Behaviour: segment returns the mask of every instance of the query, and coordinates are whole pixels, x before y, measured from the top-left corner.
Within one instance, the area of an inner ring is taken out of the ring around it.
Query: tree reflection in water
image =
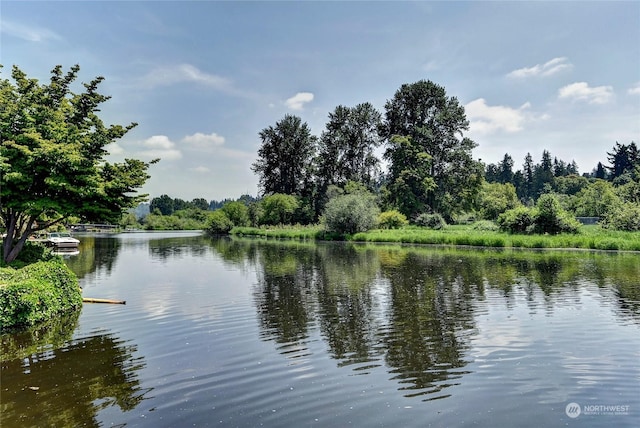
[[[258,280],[254,295],[264,340],[275,340],[284,355],[293,358],[308,351],[306,342],[316,328],[326,342],[330,355],[337,360],[339,366],[350,366],[362,374],[384,365],[406,396],[423,396],[428,400],[447,397],[446,388],[457,383],[468,363],[466,352],[471,346],[470,339],[476,332],[476,320],[487,289],[500,290],[507,307],[511,306],[517,290],[524,291],[532,312],[538,311],[538,295],[542,295],[546,311],[552,313],[559,300],[579,302],[577,290],[586,281],[597,284],[605,297],[613,283],[618,297],[618,315],[639,322],[638,287],[630,284],[640,276],[638,255],[566,252],[529,252],[492,250],[338,244],[323,244],[244,239],[212,240],[213,249],[227,262],[236,266],[246,263],[256,266]]]
[[[99,411],[115,405],[123,411],[132,410],[141,402],[147,392],[140,389],[137,372],[145,366],[142,358],[133,358],[137,346],[126,344],[110,334],[100,334],[82,339],[70,340],[77,325],[79,311],[69,316],[57,318],[50,323],[16,334],[6,334],[2,336],[2,425],[7,427],[78,426],[96,427],[100,425],[97,416]]]

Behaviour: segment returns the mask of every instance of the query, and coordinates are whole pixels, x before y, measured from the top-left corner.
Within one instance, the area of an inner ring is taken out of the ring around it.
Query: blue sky
[[[8,78],[11,65],[17,65],[31,77],[47,80],[53,66],[81,65],[80,80],[84,82],[103,75],[102,92],[113,97],[102,108],[102,119],[109,124],[140,124],[109,150],[114,161],[129,157],[147,160],[160,156],[161,162],[151,167],[151,178],[143,190],[152,197],[164,194],[189,200],[200,196],[208,200],[258,193],[257,178],[250,170],[261,142],[257,133],[291,113],[300,116],[319,137],[330,113],[337,105],[353,106],[368,101],[384,113],[384,104],[402,84],[427,79],[444,86],[449,96],[455,96],[465,107],[471,130],[464,134],[478,143],[473,157],[494,164],[509,152],[519,170],[528,151],[538,163],[544,149],[565,162],[576,161],[581,172],[590,172],[616,143],[640,142],[640,2],[382,2],[352,2],[88,1],[3,1],[0,5],[0,61],[4,66],[2,76]]]

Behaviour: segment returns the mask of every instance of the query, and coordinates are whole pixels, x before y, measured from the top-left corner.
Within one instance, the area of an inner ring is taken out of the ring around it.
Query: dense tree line
[[[633,142],[628,145],[617,143],[608,155],[608,164],[599,163],[592,172],[580,175],[575,161],[565,162],[544,149],[537,164],[530,152],[526,155],[521,168],[516,169],[514,160],[507,152],[499,163],[485,165],[473,159],[470,153],[477,144],[463,135],[469,126],[463,107],[456,98],[447,96],[444,88],[430,81],[402,85],[385,105],[384,115],[367,102],[354,107],[338,106],[329,114],[325,129],[319,137],[312,135],[310,127],[297,116],[288,115],[259,132],[261,144],[252,170],[259,176],[260,198],[243,195],[239,200],[205,201],[199,198],[189,202],[163,195],[150,201],[152,216],[145,227],[153,227],[154,213],[176,217],[174,227],[180,224],[179,218],[198,217],[197,211],[209,209],[210,215],[200,218],[211,232],[225,233],[235,226],[324,223],[328,230],[346,234],[368,227],[400,227],[408,223],[434,228],[465,219],[483,219],[495,221],[506,230],[554,233],[577,230],[574,216],[601,217],[605,224],[634,230],[633,216],[640,218],[640,184],[640,166],[637,147]],[[388,167],[384,172],[381,167],[383,160]]]
[[[222,207],[226,204],[235,200],[228,198],[220,201],[214,200],[208,201],[203,198],[195,198],[190,201],[186,201],[180,198],[173,198],[165,194],[161,195],[162,196],[152,198],[149,205],[149,212],[164,215],[172,215],[178,211],[190,209],[203,210],[215,210]],[[237,200],[248,204],[256,201],[256,198],[249,195],[242,195]]]
[[[627,145],[618,143],[607,154],[608,166],[600,162],[592,172],[580,175],[575,161],[567,162],[552,156],[548,150],[543,150],[540,161],[535,163],[531,152],[527,154],[520,169],[515,169],[514,159],[507,153],[499,163],[484,165],[472,158],[471,153],[476,144],[464,135],[469,126],[463,107],[456,98],[447,96],[444,88],[430,81],[422,80],[415,83],[402,85],[385,105],[384,115],[377,112],[371,104],[365,103],[352,107],[339,106],[329,114],[325,129],[319,138],[311,134],[309,127],[298,116],[287,115],[273,126],[263,129],[259,134],[262,143],[252,169],[259,177],[260,191],[263,196],[288,195],[296,198],[297,206],[289,222],[310,223],[326,218],[326,207],[343,206],[345,211],[374,212],[354,203],[354,197],[374,201],[387,219],[393,210],[415,224],[440,224],[440,219],[450,222],[466,217],[495,220],[506,211],[520,207],[536,207],[537,213],[552,212],[571,229],[575,225],[567,220],[567,215],[603,217],[606,222],[615,207],[623,207],[628,218],[633,217],[638,201],[637,192],[640,165],[637,145],[633,142]],[[367,192],[358,191],[353,197],[345,189],[351,182]],[[383,173],[380,167],[382,160],[386,161],[387,171]],[[331,198],[342,198],[340,203],[329,204]],[[383,154],[381,160],[375,154],[380,148]],[[541,196],[552,194],[553,202],[547,196],[540,202]],[[539,221],[549,226],[550,222],[539,217]],[[549,230],[563,230],[557,224]],[[332,218],[341,217],[332,211]]]
[[[549,151],[544,150],[540,162],[534,164],[533,159],[530,153],[526,155],[521,169],[514,171],[514,160],[507,152],[499,163],[485,165],[485,180],[490,183],[510,183],[514,185],[518,196],[523,202],[532,203],[545,193],[552,191],[563,194],[573,195],[587,185],[592,179],[602,179],[617,185],[626,183],[633,179],[634,169],[640,165],[640,156],[636,143],[632,142],[627,145],[616,142],[611,152],[607,152],[608,166],[599,161],[597,165],[590,173],[579,175],[578,166],[575,161],[566,162],[556,157],[552,158]]]
[[[259,177],[261,195],[285,194],[297,197],[300,203],[293,220],[303,223],[316,222],[323,212],[329,198],[331,187],[344,188],[350,181],[360,185],[377,196],[377,205],[386,210],[397,209],[400,213],[412,219],[424,213],[439,213],[449,219],[471,207],[481,185],[484,173],[481,163],[472,159],[471,150],[476,146],[473,141],[463,136],[469,125],[463,107],[456,98],[447,96],[444,88],[430,81],[422,80],[415,83],[402,85],[385,106],[384,116],[369,103],[363,103],[353,107],[338,106],[330,113],[326,128],[319,138],[311,134],[308,125],[298,117],[289,115],[259,133],[262,143],[252,169]],[[383,174],[380,167],[381,161],[375,154],[379,147],[383,149],[383,157],[388,165],[388,172]]]
[[[601,161],[590,173],[579,174],[576,162],[567,163],[554,157],[552,162],[550,153],[544,150],[539,164],[533,164],[531,154],[526,155],[522,169],[514,172],[512,158],[507,153],[500,163],[487,165],[485,171],[486,180],[477,202],[477,212],[482,218],[501,221],[506,230],[515,231],[535,230],[533,219],[534,212],[525,207],[535,207],[540,211],[540,202],[543,196],[552,195],[560,208],[568,214],[579,217],[598,217],[602,226],[622,230],[640,230],[640,158],[634,141],[627,145],[616,142],[611,152],[607,152],[609,164],[605,166]],[[569,230],[573,228],[563,212],[563,223]],[[555,205],[545,198],[546,206],[555,209]],[[554,226],[564,231],[563,226],[558,223]],[[500,217],[506,211],[508,215]]]

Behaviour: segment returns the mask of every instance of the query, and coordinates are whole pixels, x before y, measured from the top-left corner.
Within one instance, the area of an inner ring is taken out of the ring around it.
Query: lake
[[[640,426],[640,254],[575,251],[518,251],[336,243],[317,243],[237,238],[208,238],[194,232],[82,235],[79,254],[66,256],[65,261],[78,276],[85,297],[126,300],[126,304],[84,304],[82,311],[20,333],[2,335],[1,408],[1,427],[184,427],[188,426],[289,427],[459,427]]]

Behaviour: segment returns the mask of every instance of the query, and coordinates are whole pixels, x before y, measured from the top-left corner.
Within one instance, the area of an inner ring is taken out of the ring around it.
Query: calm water
[[[84,296],[126,300],[127,305],[85,304],[81,312],[18,335],[2,335],[1,427],[184,427],[191,426],[344,427],[457,427],[640,426],[640,255],[611,253],[486,251],[414,247],[317,244],[239,239],[211,239],[188,233],[140,233],[106,237],[82,236],[80,253],[65,259],[79,277]]]

